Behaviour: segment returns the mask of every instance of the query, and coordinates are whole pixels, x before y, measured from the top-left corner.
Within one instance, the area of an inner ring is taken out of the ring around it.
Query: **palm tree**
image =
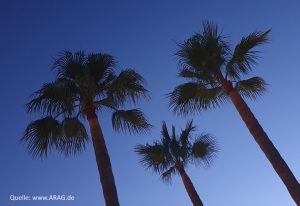
[[[144,79],[132,69],[128,69],[121,71],[118,75],[114,72],[115,68],[115,60],[111,55],[100,53],[93,53],[86,55],[81,51],[75,53],[64,51],[55,59],[53,68],[56,73],[56,79],[52,82],[43,85],[41,89],[37,91],[31,96],[31,100],[26,104],[28,113],[37,113],[41,115],[40,119],[33,121],[28,125],[21,140],[27,144],[28,151],[34,156],[46,156],[51,149],[55,149],[67,156],[76,154],[82,151],[85,147],[88,137],[85,127],[81,120],[87,119],[89,125],[101,183],[105,201],[107,206],[119,206],[119,202],[110,160],[100,123],[97,116],[97,112],[106,108],[112,111],[112,125],[115,130],[129,131],[131,133],[147,131],[151,125],[149,124],[141,111],[137,109],[133,109],[127,110],[123,109],[126,102],[130,101],[135,103],[142,97],[148,97],[147,91],[144,86]]]
[[[197,33],[179,45],[179,49],[176,54],[179,58],[179,64],[180,68],[179,75],[188,81],[176,87],[169,95],[170,100],[169,104],[175,113],[182,115],[187,115],[218,107],[228,100],[231,100],[254,139],[260,147],[287,188],[290,194],[296,203],[300,206],[300,187],[298,182],[294,175],[257,120],[244,100],[244,98],[255,99],[266,91],[266,82],[260,77],[256,76],[245,80],[241,80],[241,76],[249,74],[257,61],[258,53],[254,48],[267,42],[269,37],[270,30],[263,32],[254,32],[247,36],[242,38],[232,51],[229,46],[227,39],[218,29],[217,25],[207,21],[203,23],[203,33]]]
[[[210,134],[201,134],[192,140],[191,134],[196,128],[190,120],[187,124],[185,129],[181,131],[180,135],[178,137],[175,131],[175,127],[173,125],[171,136],[169,133],[165,122],[162,123],[161,140],[153,143],[152,145],[147,144],[145,145],[139,145],[134,149],[141,157],[141,163],[146,167],[161,175],[161,179],[165,182],[171,181],[171,176],[178,173],[181,177],[186,190],[194,206],[204,206],[191,180],[185,170],[186,166],[190,163],[197,165],[202,164],[209,166],[217,151],[216,143]]]

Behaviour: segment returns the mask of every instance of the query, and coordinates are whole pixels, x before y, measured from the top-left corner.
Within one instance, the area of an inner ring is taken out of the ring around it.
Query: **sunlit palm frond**
[[[253,77],[251,78],[246,80],[242,80],[236,83],[236,87],[235,87],[242,96],[251,99],[255,99],[265,93],[267,84],[264,79],[263,79],[259,77]]]
[[[115,101],[120,103],[120,104],[124,103],[128,100],[130,100],[134,103],[136,103],[139,98],[144,97],[148,97],[148,92],[145,88],[145,81],[143,77],[135,71],[131,69],[127,69],[122,71],[121,72],[116,78],[115,78],[110,87],[108,90],[111,95],[117,100]]]
[[[48,83],[43,85],[42,88],[34,93],[31,100],[26,104],[27,110],[29,112],[40,112],[44,114],[51,115],[55,115],[61,113],[72,114],[74,109],[76,97],[76,89],[70,82],[59,79],[54,82]]]
[[[214,158],[215,158],[216,154],[218,151],[219,150],[216,142],[214,137],[212,135],[208,134],[203,134],[199,136],[198,136],[192,144],[191,153],[191,157],[192,163],[197,164],[201,164],[205,166],[209,166]]]
[[[152,125],[148,123],[147,119],[141,111],[137,109],[133,109],[129,110],[117,110],[113,113],[112,118],[112,124],[114,129],[118,131],[128,131],[129,133],[133,133],[148,132]]]
[[[113,57],[113,56],[107,54],[97,53],[92,53],[87,56],[87,69],[88,71],[90,76],[92,76],[95,82],[99,82],[100,80],[105,79],[110,75],[112,71],[115,66],[115,61]]]
[[[175,88],[173,92],[168,94],[169,100],[169,105],[173,110],[176,114],[183,115],[194,114],[194,113],[213,108],[218,107],[227,100],[227,95],[223,91],[221,87],[207,88],[199,84],[193,82],[189,82],[180,85]]]
[[[85,55],[83,51],[81,51],[73,53],[69,51],[65,51],[56,56],[53,66],[53,68],[56,72],[58,78],[67,78],[74,79],[82,78],[86,73],[86,64],[87,60]]]
[[[231,59],[229,61],[226,67],[227,73],[228,76],[233,79],[239,79],[241,74],[247,74],[250,70],[251,72],[253,65],[257,63],[256,62],[258,55],[257,56],[258,51],[254,50],[253,49],[260,45],[265,43],[268,41],[271,30],[268,30],[264,32],[254,32],[247,36],[242,38],[242,39],[236,46]]]
[[[28,125],[23,136],[21,140],[23,142],[27,145],[28,152],[34,157],[40,156],[39,157],[47,156],[49,150],[60,147],[62,138],[62,128],[60,123],[56,120],[51,117],[44,117],[46,118],[39,119],[32,122]]]
[[[85,144],[88,140],[88,136],[85,127],[81,121],[77,118],[72,117],[74,118],[65,118],[62,123],[62,129],[63,139],[61,147],[61,151],[67,156],[72,155],[74,155],[81,152],[85,149]]]
[[[142,145],[137,145],[135,148],[135,152],[142,157],[140,161],[146,168],[151,169],[156,173],[160,173],[164,171],[169,168],[170,164],[172,164],[168,158],[164,146],[158,143],[154,143],[154,145],[148,145],[150,144]]]

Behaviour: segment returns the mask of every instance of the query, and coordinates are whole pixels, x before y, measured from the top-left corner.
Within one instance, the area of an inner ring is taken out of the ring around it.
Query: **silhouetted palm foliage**
[[[218,151],[214,138],[208,134],[203,134],[192,137],[192,134],[196,128],[190,120],[186,126],[187,127],[178,134],[177,134],[173,125],[171,134],[169,133],[165,122],[162,123],[161,137],[160,141],[157,141],[150,145],[149,144],[136,146],[135,150],[141,157],[141,163],[147,168],[152,169],[156,173],[160,174],[161,178],[164,182],[169,182],[174,174],[178,174],[180,175],[185,188],[194,206],[203,206],[203,203],[198,194],[191,180],[187,174],[185,169],[189,163],[192,164],[197,165],[201,164],[205,166],[209,166]]]
[[[112,125],[115,130],[124,131],[131,133],[143,132],[148,131],[151,126],[146,119],[143,113],[138,109],[125,110],[124,106],[128,102],[136,103],[142,97],[148,97],[148,92],[145,88],[144,78],[132,69],[126,69],[120,72],[119,74],[115,73],[115,60],[111,55],[99,53],[94,53],[86,55],[82,51],[74,53],[65,51],[56,58],[54,64],[53,69],[56,73],[56,80],[43,85],[41,89],[35,92],[26,106],[29,113],[37,113],[41,115],[41,119],[35,120],[28,125],[23,136],[22,141],[26,143],[29,151],[34,157],[38,156],[42,157],[47,155],[50,150],[55,149],[67,155],[74,155],[84,150],[88,137],[87,133],[82,120],[87,119],[89,124],[101,183],[104,197],[106,205],[115,206],[120,206],[119,202],[111,164],[108,152],[106,146],[103,133],[96,113],[102,109],[106,108],[112,111]]]
[[[208,166],[210,165],[218,150],[217,145],[212,135],[208,134],[201,134],[193,137],[192,134],[196,128],[190,120],[187,124],[185,129],[180,132],[180,134],[176,134],[175,128],[173,125],[171,134],[169,133],[165,122],[162,123],[161,137],[160,141],[157,141],[152,144],[140,145],[136,146],[135,150],[137,154],[141,155],[141,163],[147,168],[152,169],[156,173],[160,174],[163,181],[166,182],[170,181],[172,176],[178,172],[176,169],[176,165],[181,165],[179,166],[185,167],[189,164]]]
[[[253,66],[257,63],[258,55],[257,47],[267,42],[271,29],[264,32],[255,31],[242,39],[232,50],[227,40],[229,38],[221,33],[218,26],[206,20],[203,24],[203,33],[197,33],[179,45],[179,49],[176,54],[179,58],[179,76],[184,78],[188,81],[179,85],[169,94],[169,105],[176,114],[183,115],[187,115],[218,107],[229,100],[233,102],[244,122],[257,143],[260,147],[287,188],[297,205],[300,205],[300,187],[299,183],[292,172],[255,117],[243,98],[255,99],[264,93],[266,89],[266,83],[262,78],[257,76],[246,79],[241,79],[252,71]]]
[[[262,32],[254,32],[241,40],[232,51],[227,40],[227,36],[223,35],[215,24],[206,21],[203,24],[203,32],[194,34],[193,36],[179,45],[179,50],[176,54],[179,58],[179,68],[180,66],[179,76],[189,81],[178,86],[169,94],[170,100],[170,106],[176,114],[184,115],[193,114],[200,111],[219,107],[230,99],[222,86],[222,81],[227,80],[231,81],[242,96],[247,98],[254,99],[263,94],[266,88],[266,82],[260,77],[253,77],[245,80],[241,80],[241,76],[246,75],[250,72],[255,64],[258,57],[258,51],[253,50],[258,46],[267,42],[270,31]]]
[[[148,130],[151,126],[147,121],[144,115],[140,110],[136,109],[125,110],[123,108],[126,102],[131,102],[135,103],[142,97],[148,97],[148,92],[144,86],[144,78],[132,69],[126,69],[117,74],[115,72],[115,61],[113,57],[109,55],[100,53],[85,55],[82,51],[74,53],[65,51],[56,58],[53,69],[56,73],[56,80],[52,82],[44,84],[41,89],[35,92],[26,106],[29,113],[35,113],[42,114],[42,118],[31,122],[27,127],[22,140],[26,142],[30,153],[34,156],[42,156],[47,155],[48,151],[52,149],[56,149],[66,155],[75,154],[83,150],[88,139],[87,133],[82,121],[85,117],[85,105],[87,100],[92,100],[97,111],[106,108],[112,111],[112,125],[115,130],[129,131],[131,133],[143,132]]]

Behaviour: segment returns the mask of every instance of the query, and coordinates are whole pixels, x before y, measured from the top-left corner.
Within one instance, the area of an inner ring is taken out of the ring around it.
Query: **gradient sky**
[[[144,169],[133,149],[136,144],[150,142],[158,139],[162,120],[166,120],[169,126],[173,123],[178,128],[183,127],[187,119],[177,117],[169,111],[165,94],[171,91],[181,80],[177,79],[177,60],[174,54],[177,48],[176,44],[183,41],[196,31],[201,32],[201,21],[207,19],[219,24],[225,34],[230,34],[233,46],[242,37],[256,30],[272,29],[271,39],[269,44],[261,48],[261,57],[255,71],[255,75],[261,75],[269,84],[267,94],[255,102],[247,101],[262,125],[296,176],[300,179],[300,162],[299,158],[300,130],[299,60],[300,6],[299,1],[243,0],[206,1],[202,0],[166,0],[162,1],[128,0],[119,1],[113,0],[84,1],[66,0],[1,0],[0,11],[1,33],[0,44],[1,92],[0,123],[2,143],[0,145],[0,205],[33,206],[69,206],[95,206],[104,205],[94,154],[91,143],[80,156],[65,158],[52,151],[47,160],[34,160],[27,154],[24,146],[18,142],[28,122],[35,117],[26,114],[24,106],[30,94],[44,83],[54,79],[54,74],[50,71],[54,56],[59,52],[66,49],[76,51],[81,49],[87,52],[102,52],[114,55],[118,61],[118,69],[129,67],[134,68],[146,78],[152,98],[150,102],[143,102],[139,106],[147,115],[151,123],[155,126],[149,135],[131,136],[114,132],[111,126],[109,113],[99,113],[112,163],[121,205],[126,206],[176,206],[191,205],[180,178],[175,176],[171,185],[162,184],[157,175]],[[208,132],[216,135],[220,148],[220,153],[210,169],[190,166],[187,171],[205,205],[212,206],[251,206],[255,205],[270,206],[291,206],[295,205],[282,182],[250,135],[232,104],[228,103],[220,109],[193,116],[194,121],[198,126],[198,132]],[[28,201],[11,202],[8,197],[12,195],[46,195],[57,194],[74,195],[76,199],[70,202],[56,201],[40,202]]]

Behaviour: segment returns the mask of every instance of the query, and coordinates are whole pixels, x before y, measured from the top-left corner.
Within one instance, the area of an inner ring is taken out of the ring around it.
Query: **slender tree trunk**
[[[120,206],[119,202],[115,183],[111,164],[110,159],[105,142],[101,127],[100,126],[94,107],[92,103],[86,105],[86,113],[90,128],[91,132],[92,140],[97,164],[104,197],[106,206]]]
[[[191,180],[187,174],[186,173],[183,167],[179,164],[178,165],[177,163],[176,168],[179,173],[181,177],[186,190],[194,206],[204,206]]]
[[[248,129],[261,149],[264,153],[283,182],[292,197],[298,206],[300,206],[300,186],[297,180],[292,172],[282,157],[265,132],[252,112],[236,89],[234,89],[231,82],[223,80],[222,85],[225,90],[229,96],[239,113],[246,125]]]

